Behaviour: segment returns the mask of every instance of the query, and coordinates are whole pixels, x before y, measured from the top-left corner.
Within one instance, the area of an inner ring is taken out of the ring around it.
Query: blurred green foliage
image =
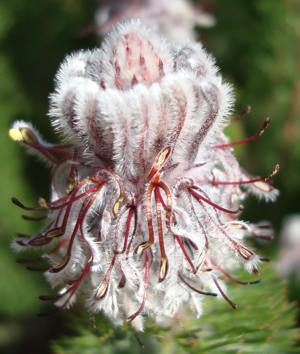
[[[141,352],[141,343],[144,347],[143,353],[147,354],[152,352],[164,354],[183,354],[187,353],[198,354],[242,353],[247,354],[259,353],[264,354],[280,354],[297,353],[299,349],[294,346],[296,341],[300,336],[300,330],[292,328],[295,320],[295,307],[286,301],[286,285],[277,279],[270,265],[264,267],[262,274],[263,282],[257,285],[229,285],[228,293],[240,307],[233,311],[223,299],[205,299],[203,314],[199,320],[191,319],[187,321],[184,317],[178,316],[170,327],[159,327],[149,321],[144,333],[135,334],[129,327],[119,327],[115,328],[105,319],[98,316],[94,318],[94,324],[85,314],[74,316],[68,319],[72,325],[73,335],[62,337],[53,344],[53,350],[55,354],[128,354],[137,354]]]
[[[43,309],[37,297],[48,288],[40,274],[34,274],[27,271],[15,261],[16,256],[10,248],[10,243],[16,232],[33,233],[38,230],[38,225],[33,226],[21,219],[21,212],[9,201],[14,195],[32,205],[38,196],[48,194],[49,173],[46,168],[30,156],[26,156],[19,146],[10,141],[7,134],[9,127],[15,119],[23,119],[33,122],[47,138],[51,139],[53,134],[46,116],[49,95],[53,86],[53,78],[59,64],[66,53],[79,48],[97,45],[94,38],[81,38],[80,31],[91,22],[96,7],[93,1],[51,0],[39,2],[32,0],[1,0],[0,5],[0,108],[1,115],[0,130],[0,159],[3,164],[0,173],[1,193],[0,216],[0,330],[0,353],[47,353],[49,347],[48,340],[60,328],[58,319],[37,319],[36,314]]]
[[[262,1],[252,0],[245,1],[235,0],[215,0],[209,2],[217,20],[217,25],[213,28],[206,31],[202,36],[208,49],[217,57],[217,61],[222,70],[234,84],[237,100],[237,111],[241,111],[248,105],[252,105],[252,113],[241,122],[242,135],[247,136],[251,135],[259,129],[265,116],[271,117],[271,125],[266,133],[257,141],[247,145],[242,150],[242,156],[243,164],[249,173],[267,175],[275,163],[280,163],[281,171],[275,179],[276,185],[281,190],[281,196],[278,202],[272,205],[258,204],[254,199],[246,210],[246,217],[257,219],[266,218],[270,220],[279,228],[283,215],[300,212],[298,197],[300,193],[300,186],[298,182],[300,167],[300,2],[296,0],[266,0]]]
[[[8,139],[7,132],[12,122],[18,118],[33,122],[48,140],[56,140],[47,118],[48,95],[53,90],[53,78],[59,64],[66,54],[78,49],[97,46],[100,40],[95,36],[81,37],[82,30],[92,23],[96,5],[100,2],[95,0],[46,0],[39,2],[32,0],[0,0],[0,160],[2,164],[0,175],[1,191],[0,224],[0,352],[17,354],[22,353],[38,354],[50,352],[49,341],[54,338],[62,338],[52,346],[55,353],[76,353],[73,347],[82,348],[78,353],[128,353],[141,352],[131,329],[113,331],[109,323],[100,317],[96,319],[97,329],[93,330],[81,320],[66,318],[59,315],[49,318],[38,319],[35,314],[45,310],[37,299],[38,295],[46,291],[47,287],[41,275],[28,272],[15,262],[15,257],[9,245],[16,232],[35,233],[39,225],[32,226],[20,218],[21,214],[10,202],[10,197],[16,195],[30,205],[39,196],[47,196],[49,177],[47,169],[31,157],[24,154],[19,147]],[[260,140],[236,149],[245,167],[254,174],[267,174],[274,163],[279,162],[283,169],[275,181],[282,195],[278,203],[271,205],[249,201],[245,217],[253,220],[270,219],[278,228],[284,215],[299,211],[300,129],[300,2],[296,0],[246,0],[207,0],[198,2],[211,9],[217,20],[216,27],[200,31],[200,36],[206,46],[216,57],[221,70],[235,86],[237,99],[237,111],[241,111],[249,103],[253,109],[252,115],[230,128],[230,134],[237,138],[253,134],[259,128],[264,117],[271,116],[273,124]],[[234,287],[230,289],[231,296],[241,304],[241,309],[234,313],[221,302],[207,301],[207,311],[199,321],[188,322],[184,330],[163,330],[149,325],[150,337],[147,333],[141,337],[147,348],[157,348],[163,353],[203,353],[237,353],[241,344],[244,353],[287,353],[296,334],[292,328],[295,311],[283,298],[284,285],[267,277],[261,286],[248,288]]]

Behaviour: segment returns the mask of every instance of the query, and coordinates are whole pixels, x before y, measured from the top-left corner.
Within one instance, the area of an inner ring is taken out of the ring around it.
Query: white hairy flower
[[[118,1],[110,0],[101,1],[96,17],[97,31],[102,34],[110,30],[117,22],[139,17],[141,21],[169,39],[175,41],[186,42],[187,39],[191,40],[196,38],[195,30],[195,26],[208,27],[214,25],[215,20],[211,15],[203,11],[200,7],[196,7],[191,1],[187,0],[120,0]]]
[[[267,126],[267,120],[259,133],[243,141],[230,143],[223,132],[233,105],[232,89],[221,77],[212,57],[198,44],[187,44],[174,48],[137,22],[132,21],[119,26],[107,36],[101,49],[79,52],[67,57],[57,74],[55,91],[50,100],[50,115],[53,125],[66,139],[66,145],[52,145],[44,143],[32,126],[24,122],[16,122],[10,131],[11,137],[46,158],[53,166],[50,202],[40,199],[38,208],[28,208],[13,197],[14,203],[26,210],[41,210],[47,212],[47,226],[35,237],[16,240],[16,248],[42,248],[45,252],[43,257],[51,264],[45,275],[56,291],[56,306],[68,307],[81,295],[92,313],[102,311],[117,324],[129,320],[141,331],[143,327],[142,315],[147,315],[160,322],[174,316],[184,303],[190,303],[200,316],[201,308],[200,303],[204,295],[223,296],[232,306],[236,306],[226,295],[222,278],[241,284],[249,284],[232,277],[228,272],[242,264],[248,272],[256,273],[260,258],[242,240],[249,235],[268,238],[266,225],[254,225],[237,219],[241,209],[241,203],[248,192],[273,200],[278,192],[268,183],[277,168],[266,178],[251,178],[239,165],[233,154],[233,146],[250,141],[259,136]]]

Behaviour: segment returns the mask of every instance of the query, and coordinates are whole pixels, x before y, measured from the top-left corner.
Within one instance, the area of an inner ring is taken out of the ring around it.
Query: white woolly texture
[[[36,156],[43,161],[52,165],[53,161],[50,160],[40,152],[37,148],[37,146],[44,146],[50,149],[53,145],[48,143],[42,138],[40,134],[33,126],[30,122],[26,122],[22,120],[18,120],[13,123],[9,132],[10,137],[14,140],[17,141],[23,145],[28,153]]]
[[[247,271],[255,275],[261,260],[243,241],[251,235],[263,239],[271,239],[271,229],[267,223],[255,225],[238,219],[243,201],[248,194],[254,194],[267,200],[274,200],[278,193],[268,182],[277,170],[266,177],[251,177],[240,166],[233,154],[233,146],[223,132],[233,105],[232,87],[222,79],[214,60],[201,45],[188,42],[180,46],[172,46],[138,21],[131,21],[117,26],[106,38],[102,48],[73,54],[64,61],[57,75],[55,91],[50,97],[50,115],[53,125],[68,142],[64,145],[47,145],[29,123],[16,122],[10,133],[11,137],[50,159],[54,166],[51,186],[52,196],[50,203],[41,199],[37,208],[28,208],[14,198],[14,204],[29,211],[40,210],[48,214],[48,224],[39,235],[19,240],[15,243],[17,249],[40,248],[46,251],[43,258],[51,264],[45,275],[53,288],[59,288],[54,304],[63,308],[70,307],[78,297],[85,299],[88,310],[95,313],[102,311],[118,326],[128,320],[139,330],[143,330],[143,314],[151,317],[163,325],[179,312],[183,304],[189,304],[196,317],[201,316],[201,305],[205,296],[221,296],[233,307],[237,307],[226,295],[225,279],[240,284],[249,283],[233,278],[231,271],[241,266]]]

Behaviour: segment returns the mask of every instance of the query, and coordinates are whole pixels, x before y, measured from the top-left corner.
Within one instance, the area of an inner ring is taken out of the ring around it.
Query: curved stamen
[[[102,178],[100,177],[104,175],[106,176],[110,176],[116,183],[118,187],[119,191],[119,195],[114,205],[112,210],[115,216],[118,215],[121,206],[125,199],[125,189],[122,181],[118,175],[114,172],[112,170],[108,169],[100,168],[102,169],[96,169],[95,174],[91,179],[94,183],[99,183],[99,177],[101,182]]]
[[[238,308],[237,304],[236,304],[231,300],[229,298],[224,292],[219,283],[214,275],[211,275],[213,281],[220,292],[222,296],[225,300],[226,301],[228,302],[233,309],[237,309]]]
[[[214,180],[210,183],[215,186],[220,185],[237,185],[254,184],[258,182],[263,182],[267,183],[270,182],[273,177],[278,173],[280,168],[278,163],[272,169],[272,170],[268,176],[266,177],[261,177],[253,178],[248,180],[234,181],[218,181]]]
[[[198,289],[193,286],[186,281],[183,276],[180,272],[178,272],[178,276],[179,278],[187,287],[196,292],[199,294],[209,296],[215,296],[213,297],[217,296],[217,294],[212,292],[206,292]]]
[[[154,184],[150,182],[146,191],[146,215],[148,230],[149,236],[148,241],[146,241],[142,243],[137,247],[136,252],[139,256],[141,254],[147,249],[154,243],[154,231],[152,217],[152,211],[151,202],[152,192],[154,188]]]
[[[110,264],[110,265],[104,277],[102,282],[98,288],[95,296],[96,300],[100,300],[104,298],[107,293],[109,284],[109,280],[111,275],[111,272],[114,266],[116,259],[117,255],[115,253]]]
[[[161,181],[159,181],[158,184],[159,187],[163,190],[167,197],[167,205],[164,203],[162,203],[166,211],[171,212],[173,208],[172,207],[172,194],[170,188],[165,182]],[[164,201],[162,197],[161,199],[163,201]]]
[[[154,189],[159,186],[164,190],[167,196],[170,194],[168,186],[164,183],[159,180],[160,176],[160,172],[169,156],[170,156],[172,150],[171,147],[166,147],[159,152],[155,159],[153,164],[147,177],[147,181],[149,182],[148,186],[146,190],[146,216],[149,236],[148,240],[140,244],[136,249],[136,253],[140,255],[142,253],[147,249],[153,245],[154,241],[154,233],[152,215],[152,207],[151,203],[152,193]],[[166,272],[167,268],[167,259],[162,257],[161,269],[165,269],[164,272]],[[157,198],[160,198],[159,194]]]
[[[144,284],[144,289],[143,298],[139,308],[138,308],[136,312],[129,316],[127,319],[128,322],[132,322],[143,310],[145,305],[146,297],[147,290],[149,281],[149,268],[148,251],[147,251],[143,254],[145,254],[144,269],[144,280],[143,278]]]
[[[26,215],[22,215],[22,218],[27,221],[42,221],[47,219],[47,216],[44,216],[34,217]]]
[[[75,225],[72,233],[70,239],[66,255],[62,263],[56,267],[51,268],[49,271],[50,272],[56,273],[62,270],[68,263],[70,259],[72,250],[73,243],[75,239],[76,234],[84,220],[88,211],[94,202],[98,194],[102,189],[105,183],[104,183],[97,187],[98,188],[97,192],[96,192],[91,196],[84,201],[82,206],[79,212],[79,215],[77,221]]]
[[[135,212],[133,207],[130,207],[129,209],[127,218],[125,228],[124,236],[124,240],[123,247],[121,251],[115,250],[114,252],[118,254],[122,254],[126,251],[128,242],[129,234],[131,227],[132,218],[134,217]],[[135,228],[133,231],[133,235],[135,232]]]
[[[212,222],[226,238],[230,243],[232,247],[233,250],[238,252],[241,257],[248,261],[249,260],[254,256],[254,253],[249,249],[244,246],[232,238],[224,229],[218,219],[219,223],[214,220],[210,213],[205,206],[206,205],[202,205],[203,208],[205,212],[208,216],[209,218]]]
[[[71,158],[71,152],[73,149],[73,145],[69,144],[70,145],[52,145],[42,142],[40,138],[36,134],[33,130],[28,127],[20,127],[18,128],[14,128],[10,129],[9,134],[12,140],[20,142],[26,145],[35,150],[42,155],[48,160],[55,164],[62,162],[60,161],[65,161],[69,158]]]
[[[221,267],[215,262],[210,259],[209,260],[209,261],[215,269],[216,269],[228,280],[234,283],[242,285],[252,285],[260,283],[261,280],[260,279],[252,281],[242,281],[238,279],[235,278],[228,273]]]
[[[70,285],[66,292],[66,294],[70,294],[69,295],[62,305],[59,307],[63,308],[66,307],[69,302],[82,283],[83,281],[89,273],[90,271],[91,263],[92,262],[88,261],[85,266],[80,275],[75,281],[73,281],[72,285]]]
[[[159,201],[165,210],[168,211],[170,210],[169,205],[168,207],[164,200],[163,196],[162,196],[159,188],[156,188],[156,191]]]
[[[245,144],[253,141],[257,139],[265,132],[268,127],[270,123],[270,119],[268,116],[264,121],[262,126],[260,130],[255,134],[249,137],[242,140],[235,141],[227,144],[219,144],[212,146],[215,148],[221,148],[221,149],[234,147],[235,146]]]
[[[97,190],[97,186],[93,186],[75,197],[70,199],[71,194],[56,200],[52,202],[46,202],[44,199],[40,199],[40,206],[34,207],[30,207],[26,206],[15,197],[12,197],[11,200],[14,204],[22,209],[29,211],[33,211],[50,210],[55,210],[63,208],[72,203],[90,194],[95,192]],[[65,202],[63,203],[58,205],[56,204],[60,202]],[[78,191],[79,187],[75,190]]]
[[[92,249],[89,243],[84,236],[83,225],[83,221],[80,225],[80,236],[84,243],[87,245],[88,249],[88,253],[87,257],[88,259],[81,273],[77,279],[73,281],[71,285],[64,294],[64,295],[68,293],[69,293],[69,295],[61,307],[65,307],[70,301],[73,296],[89,273],[93,262],[93,254]]]
[[[155,197],[156,212],[157,222],[157,228],[159,240],[160,253],[161,257],[160,268],[159,278],[159,282],[162,282],[165,278],[167,274],[168,270],[168,259],[166,255],[164,244],[164,237],[163,232],[162,217],[161,208],[162,204],[160,203],[159,194],[157,193],[158,189],[158,187],[156,187],[154,191]]]
[[[39,298],[39,300],[44,301],[55,301],[59,300],[62,296],[61,294],[55,294],[51,295],[41,295],[37,298]]]
[[[236,210],[230,210],[220,206],[216,204],[210,200],[201,195],[193,189],[197,187],[189,187],[188,190],[192,196],[196,198],[198,201],[200,200],[221,211],[226,212],[224,213],[236,214],[240,212],[240,209]]]
[[[126,259],[128,259],[129,252],[135,235],[137,230],[138,222],[138,216],[137,209],[138,208],[134,207],[134,227],[131,238],[130,239],[126,252]]]
[[[153,164],[147,177],[147,182],[150,182],[159,172],[163,167],[166,161],[170,155],[171,153],[171,147],[166,147],[159,152],[155,159]]]
[[[31,246],[42,246],[47,244],[52,241],[50,240],[52,239],[47,239],[45,236],[46,234],[51,228],[54,222],[52,220],[44,230],[43,232],[35,236],[26,235],[22,234],[18,234],[18,236],[24,238],[28,238],[28,240],[24,241],[22,240],[18,240],[16,241],[18,245],[26,247],[30,245]]]
[[[60,217],[63,209],[60,209],[57,217],[55,223],[54,222],[50,223],[47,228],[42,234],[35,237],[27,242],[28,245],[35,246],[40,246],[45,245],[51,242],[53,238],[56,238],[61,236],[64,235],[69,217],[72,207],[72,203],[69,203],[65,212],[63,219],[62,225],[58,227],[57,224],[58,224],[58,220]],[[77,191],[78,190],[74,190],[68,197],[75,196]],[[51,224],[52,226],[53,224],[54,223],[54,228],[51,228]]]
[[[73,149],[73,145],[69,144],[70,145],[53,145],[47,144],[41,140],[38,136],[34,131],[34,130],[27,126],[25,127],[11,128],[9,134],[12,140],[20,142],[26,145],[35,150],[42,155],[49,161],[55,164],[57,164],[70,158],[71,158]]]
[[[183,253],[185,258],[189,264],[194,274],[198,271],[197,270],[194,265],[187,252],[180,237],[178,235],[174,235],[174,236],[180,247]]]

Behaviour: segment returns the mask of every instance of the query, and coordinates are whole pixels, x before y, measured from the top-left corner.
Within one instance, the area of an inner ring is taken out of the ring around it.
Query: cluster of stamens
[[[270,240],[272,231],[267,223],[255,225],[236,219],[242,211],[242,202],[246,193],[253,193],[272,200],[278,193],[269,183],[278,170],[277,164],[267,177],[251,177],[241,169],[233,154],[233,147],[256,140],[265,131],[270,122],[267,118],[258,133],[241,141],[229,142],[223,133],[224,121],[232,100],[230,90],[217,74],[214,64],[201,46],[177,48],[173,55],[168,52],[154,35],[135,22],[120,27],[109,37],[103,52],[82,52],[68,59],[63,65],[58,76],[57,90],[51,101],[54,124],[72,141],[64,145],[46,144],[28,123],[16,122],[9,133],[12,138],[43,157],[53,165],[50,202],[40,199],[37,207],[27,207],[14,197],[12,202],[26,211],[46,212],[45,216],[23,216],[32,221],[48,220],[48,225],[35,237],[24,236],[14,242],[18,249],[41,248],[44,252],[42,257],[51,265],[44,271],[50,283],[57,291],[55,295],[42,295],[41,300],[54,300],[58,307],[69,307],[79,295],[84,297],[90,312],[104,311],[117,325],[126,319],[142,330],[141,314],[148,314],[159,322],[173,316],[183,303],[189,302],[200,313],[199,303],[204,295],[214,296],[221,295],[234,309],[237,305],[229,299],[221,278],[239,284],[255,284],[257,280],[247,282],[235,278],[229,272],[242,264],[249,271],[257,275],[260,259],[242,240],[251,235]],[[119,111],[114,102],[125,102],[131,97],[129,112]],[[150,104],[152,96],[161,105],[153,110]],[[29,265],[32,270],[40,268]]]

